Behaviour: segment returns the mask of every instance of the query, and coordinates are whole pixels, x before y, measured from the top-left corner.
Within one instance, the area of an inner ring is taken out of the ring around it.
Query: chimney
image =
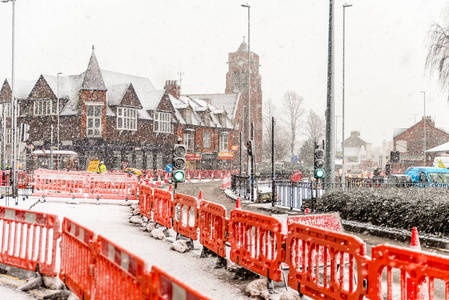
[[[166,92],[170,94],[176,98],[179,98],[180,96],[180,86],[178,85],[176,80],[166,80],[164,88],[166,91]]]

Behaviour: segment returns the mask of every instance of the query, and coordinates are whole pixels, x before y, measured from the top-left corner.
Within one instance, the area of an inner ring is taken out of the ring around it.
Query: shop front
[[[217,154],[215,153],[203,153],[202,156],[201,169],[206,170],[214,170],[216,167],[216,160]]]
[[[232,161],[234,157],[234,153],[230,152],[219,152],[217,158],[218,169],[223,170],[231,170],[232,168]]]
[[[200,153],[187,153],[186,156],[186,169],[191,170],[195,170],[199,169],[202,158]]]

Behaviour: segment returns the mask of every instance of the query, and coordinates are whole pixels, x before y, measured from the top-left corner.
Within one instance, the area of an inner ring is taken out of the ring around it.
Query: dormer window
[[[128,108],[121,107],[117,108],[117,129],[120,130],[137,130],[137,109],[133,108]]]
[[[205,112],[204,115],[204,122],[205,126],[209,127],[210,125],[210,116],[208,112]]]
[[[192,124],[192,111],[188,109],[186,109],[185,112],[185,118],[186,124]]]
[[[50,115],[55,115],[56,113],[56,106],[53,106],[52,104],[52,100],[37,100],[35,101],[34,102],[34,114],[35,116]]]

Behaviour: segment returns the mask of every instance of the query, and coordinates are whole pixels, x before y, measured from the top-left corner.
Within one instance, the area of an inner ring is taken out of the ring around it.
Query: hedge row
[[[391,188],[364,188],[352,189],[344,191],[340,190],[327,190],[325,194],[318,200],[318,207],[327,212],[338,211],[342,219],[368,223],[375,225],[410,230],[414,227],[418,228],[419,232],[423,232],[440,236],[449,236],[449,189],[433,188]]]

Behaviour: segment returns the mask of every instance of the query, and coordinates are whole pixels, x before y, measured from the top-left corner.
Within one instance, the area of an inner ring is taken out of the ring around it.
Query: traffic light
[[[252,142],[250,139],[247,143],[247,154],[248,156],[252,156]]]
[[[386,175],[390,175],[391,171],[391,165],[390,164],[386,164],[385,173]]]
[[[172,176],[175,182],[184,182],[185,178],[186,158],[186,151],[187,153],[186,145],[182,144],[175,144],[173,150],[173,159],[172,163],[173,167]]]
[[[319,148],[316,148],[314,152],[314,177],[317,179],[323,178],[324,176],[324,167],[325,163],[324,158],[324,150]]]
[[[399,151],[391,151],[390,154],[390,158],[391,162],[399,162],[400,158],[400,156]]]

